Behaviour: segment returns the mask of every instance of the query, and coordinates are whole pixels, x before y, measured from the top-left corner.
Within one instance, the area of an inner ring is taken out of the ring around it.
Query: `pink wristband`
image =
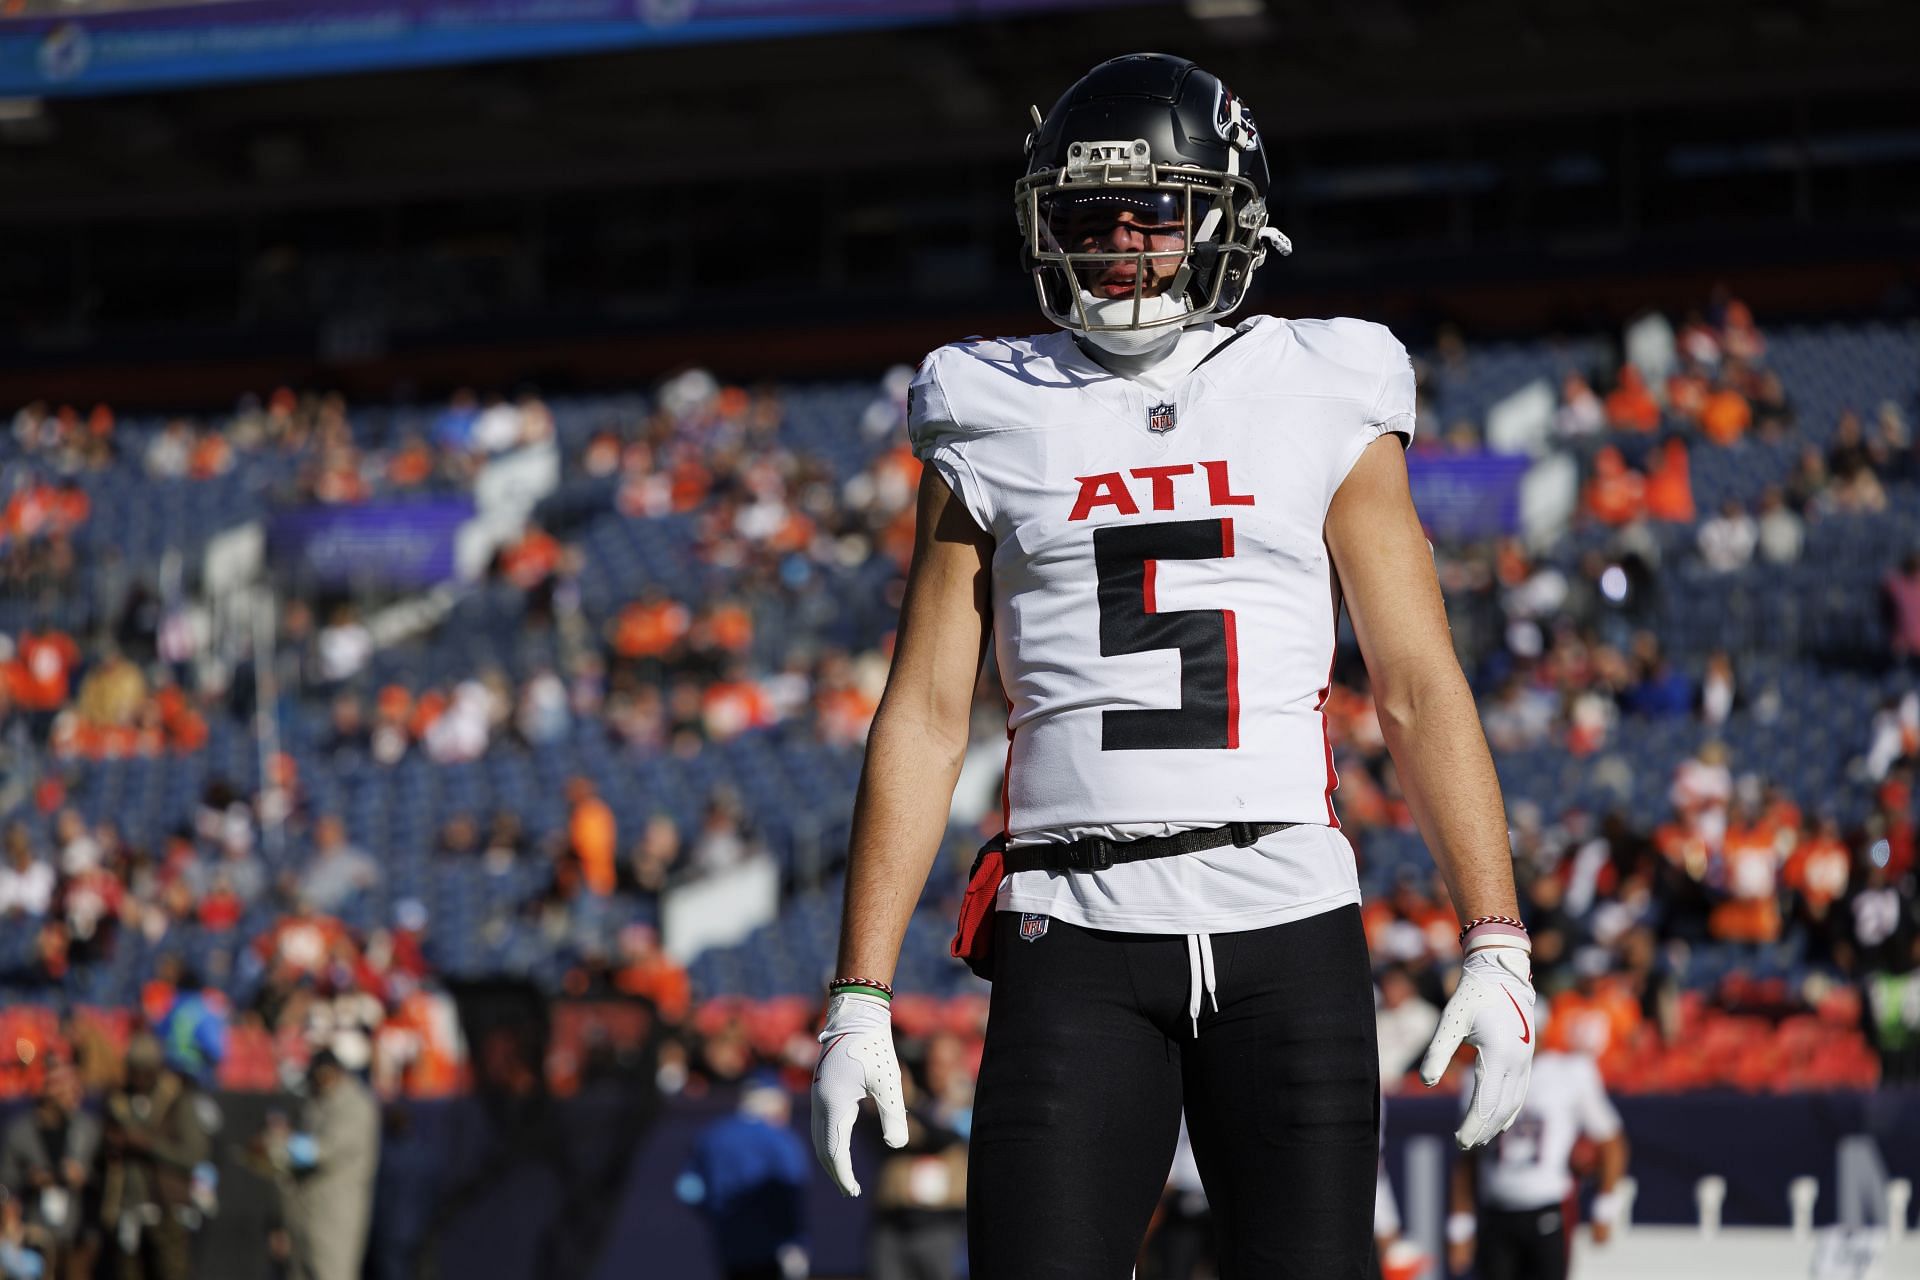
[[[1530,937],[1524,927],[1500,921],[1485,921],[1474,925],[1461,934],[1461,943],[1464,950],[1471,951],[1477,945],[1519,945],[1531,951]]]

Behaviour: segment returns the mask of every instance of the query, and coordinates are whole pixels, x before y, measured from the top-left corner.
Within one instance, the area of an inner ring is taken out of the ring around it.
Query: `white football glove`
[[[1535,1044],[1534,993],[1531,981],[1530,952],[1515,946],[1488,946],[1472,950],[1465,959],[1458,986],[1446,1006],[1419,1070],[1423,1082],[1431,1088],[1441,1079],[1463,1040],[1477,1050],[1472,1094],[1456,1138],[1462,1150],[1484,1145],[1512,1125],[1524,1104]]]
[[[882,999],[859,993],[845,993],[831,998],[826,1025],[818,1037],[823,1049],[813,1077],[811,1120],[813,1143],[817,1158],[845,1196],[859,1196],[860,1187],[854,1176],[850,1155],[851,1136],[861,1100],[871,1095],[879,1112],[883,1138],[889,1147],[899,1148],[907,1142],[907,1126],[899,1067],[892,1042],[889,1005]]]

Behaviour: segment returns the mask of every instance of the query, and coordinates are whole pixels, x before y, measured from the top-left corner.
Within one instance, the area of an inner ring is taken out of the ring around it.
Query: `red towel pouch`
[[[950,947],[953,956],[964,961],[975,975],[990,981],[992,977],[992,953],[996,896],[1005,873],[1003,855],[1007,838],[1002,834],[988,841],[977,854],[961,904],[957,930]]]

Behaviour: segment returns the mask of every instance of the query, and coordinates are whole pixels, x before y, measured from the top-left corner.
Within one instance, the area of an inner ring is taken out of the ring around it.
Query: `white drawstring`
[[[1211,1004],[1214,1012],[1218,1012],[1214,958],[1208,933],[1186,934],[1190,976],[1189,1012],[1196,1038],[1198,1034],[1198,1019],[1201,1008],[1201,999],[1203,988]]]

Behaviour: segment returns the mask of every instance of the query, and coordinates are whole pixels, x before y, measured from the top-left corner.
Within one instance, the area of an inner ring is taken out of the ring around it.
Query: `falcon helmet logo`
[[[1165,434],[1177,425],[1175,406],[1171,403],[1163,403],[1148,407],[1147,416],[1147,425],[1149,430],[1156,434]]]
[[[1216,103],[1214,123],[1219,136],[1230,145],[1249,152],[1258,150],[1260,143],[1258,128],[1242,100],[1223,84],[1219,88]]]
[[[1019,933],[1022,941],[1033,942],[1046,935],[1050,922],[1050,917],[1044,914],[1024,913],[1020,916]]]

